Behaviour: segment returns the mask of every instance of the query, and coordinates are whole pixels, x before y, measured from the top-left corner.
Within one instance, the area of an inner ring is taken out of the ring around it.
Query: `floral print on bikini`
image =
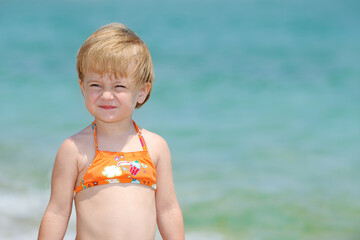
[[[119,183],[128,183],[145,185],[150,187],[156,191],[156,172],[155,167],[151,159],[144,139],[138,126],[133,122],[135,128],[138,134],[139,139],[143,149],[143,151],[131,152],[118,152],[102,151],[98,149],[96,134],[96,126],[94,121],[92,126],[94,133],[95,147],[96,151],[95,156],[92,162],[85,173],[81,181],[80,185],[75,188],[75,194],[82,190],[99,185]]]

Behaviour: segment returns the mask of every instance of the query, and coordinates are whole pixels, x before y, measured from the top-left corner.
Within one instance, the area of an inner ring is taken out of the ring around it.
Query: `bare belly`
[[[156,226],[155,192],[150,187],[131,184],[107,184],[86,189],[79,192],[75,197],[75,201],[77,220],[77,240],[110,239],[118,240],[127,239],[131,240],[133,239],[154,240],[155,236]]]

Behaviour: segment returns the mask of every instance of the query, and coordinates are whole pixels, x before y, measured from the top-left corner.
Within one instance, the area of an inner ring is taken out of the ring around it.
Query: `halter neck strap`
[[[147,147],[145,140],[142,135],[142,132],[141,131],[135,122],[133,121],[134,126],[138,134],[139,139],[143,149],[143,151],[147,151],[148,150]]]
[[[148,150],[147,147],[145,140],[142,135],[142,133],[141,131],[135,122],[133,121],[134,126],[138,134],[139,140],[142,146],[143,151],[147,151]],[[95,121],[93,121],[92,126],[91,124],[93,131],[94,138],[95,144],[95,150],[98,151],[99,151],[98,146],[97,138],[96,127]]]

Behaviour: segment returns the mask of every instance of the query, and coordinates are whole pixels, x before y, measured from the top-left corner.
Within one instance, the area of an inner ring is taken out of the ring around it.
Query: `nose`
[[[103,100],[113,100],[114,98],[113,94],[109,91],[105,91],[101,94],[103,95],[101,96]]]

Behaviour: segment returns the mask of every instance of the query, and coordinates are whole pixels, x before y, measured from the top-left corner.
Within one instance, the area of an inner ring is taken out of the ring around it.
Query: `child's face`
[[[131,118],[137,102],[142,103],[145,99],[148,93],[149,89],[147,85],[141,88],[137,88],[129,79],[119,77],[115,78],[105,74],[101,75],[91,72],[87,72],[84,77],[83,81],[79,80],[80,86],[85,99],[85,104],[89,112],[97,119],[107,122],[116,122]]]

